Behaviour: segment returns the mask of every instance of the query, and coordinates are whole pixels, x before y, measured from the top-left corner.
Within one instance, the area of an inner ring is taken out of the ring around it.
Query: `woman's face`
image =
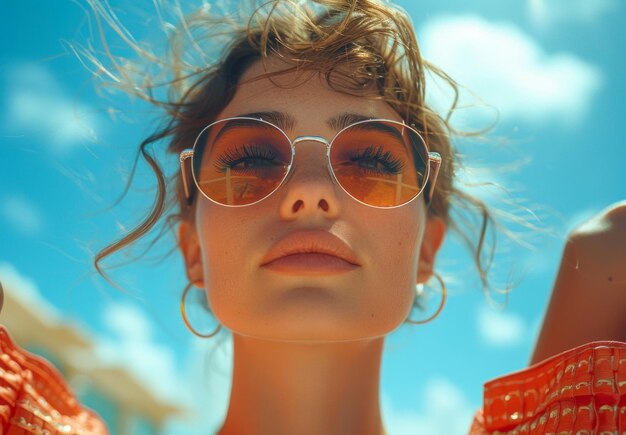
[[[415,296],[415,284],[429,279],[436,252],[443,238],[444,226],[440,219],[426,219],[423,197],[397,208],[385,210],[369,207],[348,196],[332,179],[327,162],[325,145],[319,142],[305,141],[297,144],[291,176],[276,192],[260,202],[246,207],[228,208],[214,203],[198,194],[195,227],[183,222],[180,228],[181,240],[190,235],[190,242],[180,242],[191,281],[203,281],[211,309],[220,322],[234,333],[272,340],[327,341],[360,339],[385,335],[401,325],[409,313]],[[265,72],[261,63],[256,63],[245,73],[238,91],[217,119],[258,112],[282,112],[294,120],[293,125],[285,131],[292,140],[299,136],[322,136],[329,140],[339,131],[328,124],[328,120],[347,113],[373,118],[382,118],[403,121],[385,102],[340,93],[329,88],[317,74],[301,75],[295,73],[272,78],[279,86],[267,79],[245,82]],[[315,239],[326,234],[338,238],[349,247],[358,265],[351,267],[308,270],[273,268],[263,265],[265,256],[279,241],[293,238],[295,233]]]

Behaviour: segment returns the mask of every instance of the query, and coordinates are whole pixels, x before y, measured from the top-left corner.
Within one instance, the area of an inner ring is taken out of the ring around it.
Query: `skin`
[[[591,341],[606,340],[626,341],[626,201],[613,204],[575,229],[567,239],[562,260],[542,326],[530,363],[533,364],[551,356]]]
[[[233,380],[228,413],[219,434],[311,434],[330,433],[374,435],[384,434],[379,405],[379,377],[385,336],[400,326],[408,316],[415,297],[415,284],[427,282],[432,273],[436,254],[444,238],[445,226],[440,218],[427,219],[423,197],[390,211],[371,208],[352,199],[331,179],[327,166],[324,146],[316,141],[297,144],[293,173],[287,183],[263,201],[254,205],[233,209],[214,204],[199,194],[194,224],[185,221],[179,226],[180,247],[186,261],[188,278],[206,292],[211,309],[220,322],[232,332],[234,349]],[[238,91],[218,118],[224,118],[252,112],[273,110],[290,114],[297,121],[287,133],[291,139],[303,135],[315,135],[331,139],[337,131],[327,125],[326,119],[346,112],[401,121],[401,117],[384,102],[340,93],[330,89],[318,75],[291,74],[277,78],[279,87],[266,79],[245,83],[249,79],[265,72],[258,62],[246,72]],[[303,230],[327,230],[344,240],[355,254],[361,266],[347,273],[315,276],[288,275],[261,269],[261,259],[275,242],[292,231]],[[269,70],[285,67],[273,61],[269,65]]]
[[[296,146],[295,169],[288,183],[262,202],[248,207],[231,209],[214,204],[199,194],[194,223],[183,221],[179,228],[180,248],[184,256],[189,280],[205,291],[212,310],[220,322],[232,332],[234,348],[233,381],[227,418],[218,434],[302,434],[337,433],[384,434],[379,405],[379,374],[385,336],[401,325],[409,313],[415,294],[415,284],[426,282],[432,274],[436,254],[444,238],[445,226],[439,218],[428,219],[422,198],[394,210],[378,210],[362,205],[347,196],[330,178],[322,144],[306,141]],[[626,202],[609,207],[570,234],[531,364],[570,348],[594,340],[626,340],[623,308],[626,304],[626,249]],[[334,92],[318,77],[292,74],[276,79],[278,86],[265,79],[243,84],[218,119],[252,112],[272,110],[289,113],[297,121],[287,133],[291,139],[305,134],[332,138],[336,132],[324,120],[347,111],[375,118],[402,119],[385,103]],[[344,240],[357,256],[362,267],[347,274],[318,276],[287,276],[261,269],[260,261],[272,244],[292,231],[304,229],[327,230]],[[243,81],[265,72],[257,63],[244,76]],[[269,69],[285,67],[270,62]]]

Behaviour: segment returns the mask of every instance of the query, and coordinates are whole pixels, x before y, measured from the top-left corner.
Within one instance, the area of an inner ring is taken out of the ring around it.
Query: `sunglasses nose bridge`
[[[292,143],[294,147],[297,143],[308,141],[321,143],[325,145],[326,147],[327,153],[330,146],[330,142],[324,138],[320,136],[299,136],[293,140]]]
[[[333,171],[332,170],[328,162],[328,158],[330,147],[330,142],[324,138],[320,136],[299,136],[292,141],[293,155],[294,159],[292,163],[292,167],[286,177],[285,182],[286,182],[292,178],[294,174],[295,164],[295,159],[297,155],[296,146],[297,145],[302,142],[316,142],[324,145],[326,150],[325,155],[326,168],[329,172],[328,176],[333,176],[329,173]]]
[[[325,145],[325,155],[327,163],[328,159],[330,147],[330,143],[325,138],[318,136],[299,136],[292,141],[293,152],[294,162],[295,164],[295,159],[298,153],[296,149],[296,145],[300,144],[302,142],[316,142]]]

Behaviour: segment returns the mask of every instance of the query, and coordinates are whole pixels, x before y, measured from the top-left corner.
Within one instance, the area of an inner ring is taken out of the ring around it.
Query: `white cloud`
[[[43,221],[42,214],[36,204],[23,197],[15,195],[10,195],[3,198],[0,204],[0,213],[16,230],[29,235],[34,236],[40,233],[43,227]]]
[[[479,334],[482,340],[491,345],[498,346],[511,346],[519,344],[523,339],[528,329],[523,318],[516,314],[499,312],[482,304],[477,315],[477,324]]]
[[[391,435],[438,434],[459,434],[468,433],[474,414],[478,408],[472,405],[459,388],[447,379],[440,377],[428,379],[423,395],[424,408],[418,412],[412,411],[404,411],[397,409],[388,396],[383,393],[382,404],[383,420],[387,433]]]
[[[569,22],[589,24],[597,22],[601,18],[614,11],[619,7],[619,0],[527,0],[527,9],[531,22],[540,27],[546,28],[552,25],[564,22]]]
[[[103,317],[106,327],[114,334],[114,338],[99,338],[94,350],[99,360],[108,365],[120,365],[124,367],[147,388],[164,401],[184,404],[184,387],[180,382],[174,354],[172,349],[163,344],[157,343],[154,339],[154,333],[151,322],[147,317],[144,311],[127,303],[112,303],[104,308]]]
[[[450,16],[431,19],[421,31],[421,40],[424,56],[449,74],[483,101],[470,97],[469,92],[463,92],[461,104],[470,106],[457,121],[462,123],[481,124],[495,120],[494,109],[485,107],[484,103],[495,106],[503,120],[542,123],[558,122],[566,126],[577,123],[583,119],[595,94],[602,84],[602,76],[598,68],[571,54],[565,53],[549,54],[530,36],[511,24],[493,23],[474,16]],[[447,108],[450,96],[440,80],[430,80],[429,98],[436,108]]]
[[[42,145],[50,147],[52,151],[64,151],[87,140],[94,141],[98,120],[92,109],[80,102],[74,97],[67,95],[61,85],[48,69],[35,65],[21,65],[10,69],[6,79],[6,94],[4,123],[12,135],[35,135],[42,140]]]
[[[172,349],[155,341],[152,323],[143,311],[134,305],[116,303],[105,308],[103,315],[105,325],[114,335],[114,339],[100,339],[96,351],[102,361],[124,367],[163,400],[180,404],[192,413],[179,418],[170,418],[166,422],[162,433],[176,435],[194,435],[198,433],[215,432],[220,428],[226,415],[230,395],[233,357],[232,340],[231,335],[219,335],[209,340],[193,339],[182,367],[177,367]]]
[[[14,290],[12,296],[20,300],[24,306],[33,307],[37,307],[37,315],[47,322],[58,322],[61,318],[60,312],[48,301],[42,296],[38,286],[34,280],[18,271],[13,264],[6,262],[0,262],[0,280],[1,281],[5,292],[9,288]]]
[[[143,310],[128,303],[112,303],[104,308],[102,314],[105,326],[113,337],[89,337],[94,346],[93,354],[86,356],[83,349],[67,353],[74,356],[76,363],[91,365],[96,362],[102,367],[113,366],[123,368],[145,388],[163,401],[176,404],[195,413],[187,420],[167,419],[165,433],[174,435],[191,435],[207,432],[207,428],[218,429],[226,414],[230,390],[232,366],[232,344],[230,340],[220,346],[218,340],[195,340],[186,357],[184,368],[177,367],[173,349],[156,341],[152,323]],[[37,307],[37,316],[49,324],[66,323],[67,319],[41,294],[35,281],[20,272],[10,263],[0,261],[0,281],[3,285],[4,291],[13,290],[12,296],[19,299],[24,306]],[[87,334],[83,329],[80,334]]]

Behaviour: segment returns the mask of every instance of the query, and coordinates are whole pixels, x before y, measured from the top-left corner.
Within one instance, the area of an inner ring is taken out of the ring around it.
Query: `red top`
[[[566,351],[535,364],[525,369],[484,383],[484,394],[483,409],[477,412],[470,430],[471,435],[506,433],[527,434],[560,433],[591,434],[626,434],[626,343],[615,341],[594,341]]]
[[[24,350],[14,344],[5,328],[0,325],[0,434],[11,435],[38,434],[58,435],[77,434],[104,435],[109,434],[104,424],[96,414],[80,405],[60,373],[47,361]]]
[[[615,341],[596,341],[568,350],[520,371],[484,383],[484,407],[476,413],[469,435],[513,433],[520,434],[566,433],[599,434],[626,434],[626,343]],[[79,404],[60,373],[45,360],[27,352],[13,343],[4,327],[0,326],[0,434],[13,435],[36,434],[79,434],[108,435],[106,427],[97,415]]]

